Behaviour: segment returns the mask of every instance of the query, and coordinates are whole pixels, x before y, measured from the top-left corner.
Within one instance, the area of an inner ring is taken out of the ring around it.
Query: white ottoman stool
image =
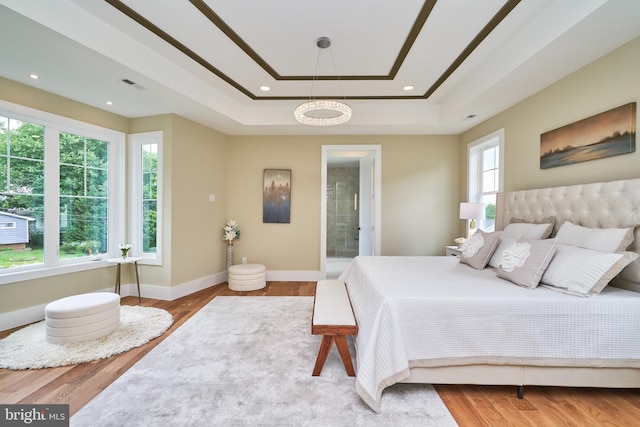
[[[118,327],[120,320],[120,296],[114,293],[106,292],[97,292],[72,296],[53,301],[45,306],[45,327],[46,341],[55,344],[71,343],[99,338],[110,333]]]
[[[250,291],[264,288],[266,285],[266,268],[264,265],[256,264],[238,264],[230,267],[228,273],[228,283],[229,289],[236,291]]]

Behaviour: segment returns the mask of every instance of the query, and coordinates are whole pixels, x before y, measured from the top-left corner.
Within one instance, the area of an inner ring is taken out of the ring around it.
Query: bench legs
[[[335,341],[337,347],[344,366],[348,375],[354,377],[355,373],[350,354],[347,341],[345,335],[323,335],[323,337],[314,368],[313,376],[319,376],[334,341]]]

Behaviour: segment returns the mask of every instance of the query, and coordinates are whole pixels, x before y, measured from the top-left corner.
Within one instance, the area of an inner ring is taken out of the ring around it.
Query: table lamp
[[[459,218],[461,219],[470,220],[469,228],[468,233],[468,239],[475,233],[476,229],[476,220],[485,218],[485,203],[466,202],[462,202],[460,205],[460,213]]]

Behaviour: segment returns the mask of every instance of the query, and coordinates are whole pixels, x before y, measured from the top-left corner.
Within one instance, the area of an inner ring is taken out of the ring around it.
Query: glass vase
[[[232,241],[228,241],[227,243],[226,250],[226,268],[228,272],[229,268],[233,265],[233,255],[234,247]]]

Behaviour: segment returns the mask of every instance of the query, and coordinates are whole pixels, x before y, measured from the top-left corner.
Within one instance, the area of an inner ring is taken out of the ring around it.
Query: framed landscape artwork
[[[265,169],[263,181],[263,223],[290,223],[291,191],[291,169]]]
[[[611,156],[635,152],[636,122],[636,103],[634,102],[613,109],[562,127],[545,133],[541,134],[540,161],[540,168],[544,169]]]

